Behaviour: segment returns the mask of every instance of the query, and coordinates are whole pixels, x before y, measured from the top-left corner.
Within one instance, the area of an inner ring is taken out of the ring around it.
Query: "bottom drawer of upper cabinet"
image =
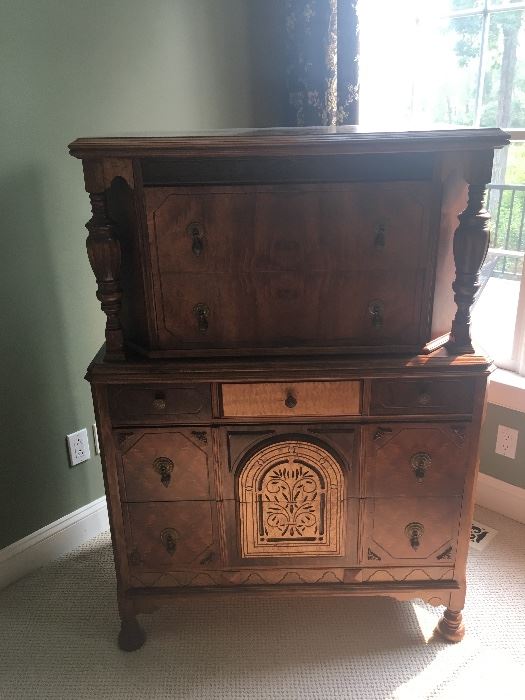
[[[446,564],[455,561],[460,516],[461,496],[448,498],[391,498],[368,499],[362,503],[362,516],[364,520],[361,561],[369,565],[401,564],[406,563]]]
[[[140,576],[140,572],[163,572],[181,568],[186,569],[203,570],[217,566],[219,559],[216,532],[215,501],[180,501],[174,502],[130,503],[124,504],[128,561],[132,575]]]

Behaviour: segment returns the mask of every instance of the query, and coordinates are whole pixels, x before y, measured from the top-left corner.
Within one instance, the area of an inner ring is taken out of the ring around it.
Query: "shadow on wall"
[[[61,309],[64,302],[57,289],[57,274],[52,261],[51,244],[53,233],[46,223],[45,203],[49,200],[43,171],[28,168],[11,174],[0,183],[2,217],[4,225],[2,260],[3,307],[2,360],[2,450],[0,477],[0,492],[10,496],[2,500],[0,534],[0,548],[50,522],[53,512],[58,517],[64,514],[62,502],[70,487],[70,480],[64,478],[64,471],[67,467],[66,448],[61,436],[78,424],[78,403],[69,379],[68,360]],[[77,472],[75,479],[83,478],[82,472]]]
[[[249,3],[248,15],[249,31],[251,39],[249,47],[252,79],[250,84],[252,101],[253,125],[257,127],[281,127],[287,125],[287,115],[288,97],[286,85],[286,42],[285,9],[283,0],[267,0],[263,2]]]

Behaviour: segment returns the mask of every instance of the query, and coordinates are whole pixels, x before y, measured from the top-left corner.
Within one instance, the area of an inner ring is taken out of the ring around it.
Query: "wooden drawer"
[[[375,565],[414,563],[438,564],[445,565],[455,560],[459,524],[461,497],[448,498],[389,498],[368,499],[363,503],[364,517],[362,562]]]
[[[129,565],[133,573],[144,571],[170,571],[179,568],[203,569],[216,567],[219,559],[216,543],[214,522],[215,518],[215,503],[211,501],[184,501],[175,503],[134,503],[125,505]]]
[[[421,310],[424,303],[424,269],[393,269],[386,274],[384,270],[326,271],[315,272],[310,270],[288,271],[206,273],[166,273],[158,291],[157,322],[160,351],[170,351],[223,350],[225,355],[232,350],[260,348],[274,348],[276,353],[322,348],[393,347],[416,349],[422,341]]]
[[[378,497],[401,496],[423,497],[443,495],[460,495],[463,491],[463,487],[470,454],[470,432],[468,424],[446,423],[423,424],[419,423],[407,424],[390,423],[367,426],[364,430],[365,438],[365,495]]]
[[[369,268],[387,270],[423,266],[428,252],[428,219],[431,191],[430,182],[403,182],[341,183],[307,185],[267,185],[207,187],[147,188],[145,194],[152,253],[161,276],[182,273],[306,270],[310,272]]]
[[[351,416],[360,414],[360,381],[327,381],[323,382],[314,382],[222,384],[222,412],[225,417],[277,417],[310,416],[314,417],[327,416]]]
[[[157,431],[135,431],[131,433],[116,432],[115,436],[120,458],[122,481],[122,501],[163,501],[208,500],[212,497],[210,493],[211,434],[208,430],[189,428]]]
[[[475,380],[471,378],[448,378],[446,379],[419,379],[415,380],[395,379],[384,379],[372,380],[371,385],[370,415],[418,414],[468,414],[472,412],[475,386]]]
[[[151,425],[167,423],[187,423],[205,421],[209,420],[211,416],[211,397],[210,386],[206,384],[183,385],[108,385],[108,395],[111,417],[113,425]]]

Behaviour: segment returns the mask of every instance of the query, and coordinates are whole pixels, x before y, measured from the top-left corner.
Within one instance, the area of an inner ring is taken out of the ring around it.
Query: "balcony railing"
[[[490,246],[485,265],[485,274],[490,271],[489,276],[518,280],[521,276],[523,271],[523,263],[525,252],[525,185],[501,184],[489,184],[487,195],[487,208],[492,216]]]

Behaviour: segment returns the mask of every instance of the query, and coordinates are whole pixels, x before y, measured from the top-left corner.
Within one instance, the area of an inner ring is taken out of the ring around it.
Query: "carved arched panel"
[[[316,444],[304,440],[290,439],[276,442],[263,447],[249,458],[239,476],[241,551],[243,557],[342,555],[344,551],[344,479],[341,467],[330,453]]]

